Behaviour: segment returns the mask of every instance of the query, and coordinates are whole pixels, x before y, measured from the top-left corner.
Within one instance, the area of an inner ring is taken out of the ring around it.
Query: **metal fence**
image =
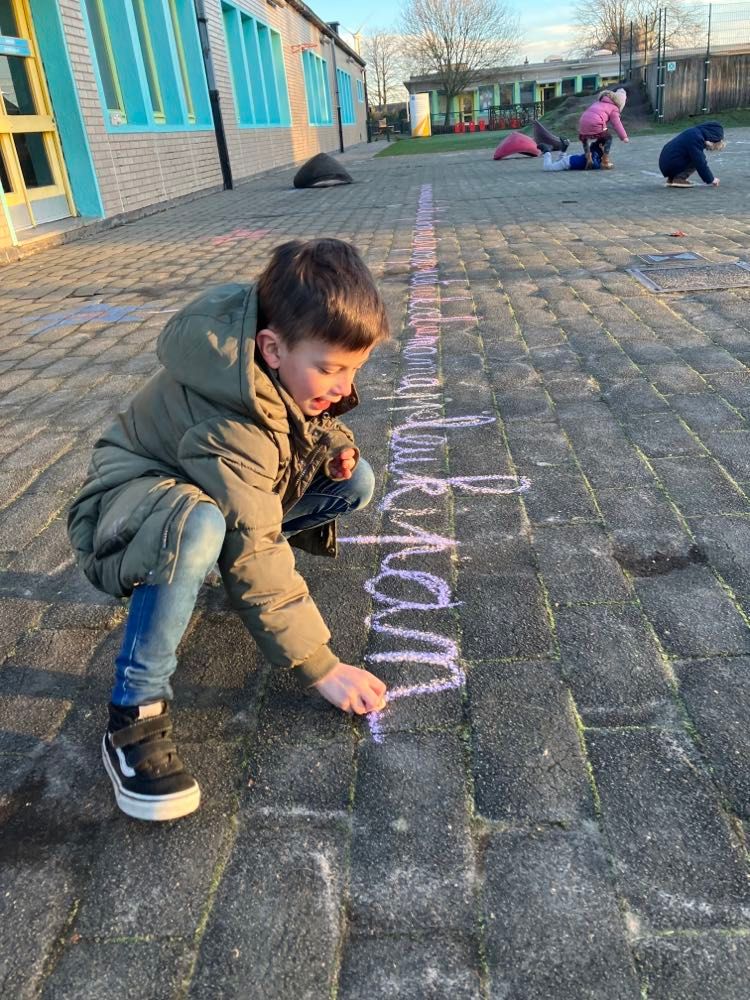
[[[431,115],[431,126],[432,134],[461,133],[492,130],[519,129],[539,118],[543,114],[544,106],[540,101],[534,103],[493,106],[471,112],[445,112]]]
[[[682,115],[705,114],[715,111],[750,104],[750,3],[726,3],[682,4],[659,8],[653,16],[639,21],[622,22],[616,42],[620,63],[620,79],[642,79],[649,91],[657,120],[671,120]]]

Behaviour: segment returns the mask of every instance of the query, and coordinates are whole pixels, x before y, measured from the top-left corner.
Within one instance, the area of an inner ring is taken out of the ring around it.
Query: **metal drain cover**
[[[682,252],[653,253],[649,254],[639,254],[639,259],[648,264],[654,265],[659,264],[666,264],[672,261],[678,262],[682,261],[705,260],[706,258],[702,255],[692,251],[686,251]]]
[[[742,287],[750,287],[750,264],[742,261],[726,264],[708,264],[700,266],[672,266],[654,267],[646,269],[636,268],[626,269],[629,273],[651,291],[664,292],[690,291]]]

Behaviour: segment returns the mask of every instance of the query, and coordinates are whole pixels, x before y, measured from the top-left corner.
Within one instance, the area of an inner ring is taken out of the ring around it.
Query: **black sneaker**
[[[552,145],[545,143],[537,143],[537,147],[542,154],[544,154],[548,152],[552,152],[553,148]]]
[[[560,137],[560,141],[562,149],[560,150],[564,153],[566,152],[569,146],[569,139],[562,137]]]
[[[159,821],[176,819],[196,811],[200,802],[200,789],[194,778],[186,772],[178,756],[175,744],[171,738],[172,724],[166,703],[162,701],[142,706],[128,707],[109,706],[109,724],[102,743],[102,755],[105,768],[112,782],[118,807],[126,814],[140,820]]]

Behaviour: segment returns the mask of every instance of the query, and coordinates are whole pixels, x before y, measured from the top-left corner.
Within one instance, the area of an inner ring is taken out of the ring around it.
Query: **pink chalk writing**
[[[393,485],[380,503],[384,526],[383,534],[345,537],[340,542],[355,545],[377,545],[385,551],[375,575],[364,584],[374,603],[368,625],[374,633],[391,639],[395,648],[367,655],[367,664],[416,664],[435,669],[435,677],[423,683],[406,684],[389,689],[387,701],[436,694],[461,687],[465,681],[458,642],[434,630],[410,627],[409,621],[414,615],[455,607],[451,584],[442,576],[425,568],[427,558],[443,552],[456,553],[458,540],[425,527],[425,521],[440,512],[433,499],[446,495],[477,494],[496,496],[525,492],[531,486],[527,478],[501,475],[446,476],[442,475],[449,435],[495,422],[495,416],[488,411],[451,417],[444,414],[443,381],[439,358],[441,335],[449,335],[453,324],[475,325],[477,315],[443,316],[443,303],[472,299],[466,280],[440,280],[432,185],[424,184],[421,189],[409,257],[410,283],[407,327],[410,334],[403,348],[404,372],[393,395],[375,398],[390,403],[391,414],[403,414],[391,435],[388,469]],[[371,734],[377,743],[384,739],[382,712],[368,715]],[[467,294],[441,296],[441,287],[462,283]],[[388,587],[406,586],[411,598],[392,596]]]

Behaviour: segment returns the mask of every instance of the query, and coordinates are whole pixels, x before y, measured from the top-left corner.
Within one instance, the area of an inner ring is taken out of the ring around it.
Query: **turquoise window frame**
[[[357,99],[358,103],[364,103],[364,92],[363,83],[361,79],[356,79],[356,85]]]
[[[310,50],[301,52],[306,92],[309,124],[315,126],[329,126],[333,124],[332,110],[327,61]]]
[[[110,42],[110,56],[116,70],[122,99],[122,108],[108,109],[86,3],[82,0],[81,6],[107,131],[114,133],[133,132],[177,132],[212,129],[213,123],[200,44],[191,0],[134,0],[143,6],[161,105],[154,109],[146,69],[147,53],[143,53],[133,0],[98,0]],[[170,3],[174,4],[180,37],[178,41]],[[180,45],[185,59],[181,64]]]
[[[342,120],[342,124],[351,125],[356,123],[352,94],[351,75],[342,69],[336,69]]]
[[[277,31],[234,4],[222,0],[221,6],[226,40],[229,55],[230,73],[235,104],[237,122],[240,126],[250,128],[287,127],[291,126],[291,114],[281,36]]]

